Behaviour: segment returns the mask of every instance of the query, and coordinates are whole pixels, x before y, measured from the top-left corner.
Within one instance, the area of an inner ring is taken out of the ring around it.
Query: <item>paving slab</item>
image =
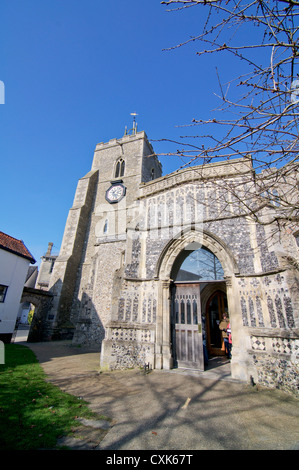
[[[93,411],[109,418],[110,427],[83,426],[81,430],[82,435],[70,438],[63,443],[73,449],[96,450],[152,450],[156,451],[225,450],[299,450],[299,399],[278,390],[270,390],[233,380],[230,376],[230,364],[226,360],[204,372],[176,369],[171,371],[155,370],[145,373],[140,369],[109,371],[100,371],[100,352],[73,346],[71,342],[58,341],[45,343],[21,343],[31,348],[36,355],[49,380],[66,392],[82,397]]]

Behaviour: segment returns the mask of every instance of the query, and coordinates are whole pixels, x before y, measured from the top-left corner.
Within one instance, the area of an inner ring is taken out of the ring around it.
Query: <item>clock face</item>
[[[121,184],[114,184],[116,185],[112,185],[106,192],[106,200],[110,203],[116,203],[120,201],[124,196],[126,191],[126,188]]]

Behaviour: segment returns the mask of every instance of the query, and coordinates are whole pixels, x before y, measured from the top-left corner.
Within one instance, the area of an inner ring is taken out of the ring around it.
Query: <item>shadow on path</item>
[[[299,416],[298,399],[276,390],[257,389],[246,384],[234,381],[230,377],[229,363],[222,364],[223,367],[212,367],[205,372],[178,369],[170,371],[154,370],[147,374],[138,369],[106,372],[100,372],[100,353],[72,346],[70,342],[52,342],[50,343],[23,343],[34,351],[49,380],[63,390],[86,400],[93,411],[111,418],[112,426],[97,440],[85,441],[85,448],[103,450],[218,450],[225,449],[272,450],[299,449]]]

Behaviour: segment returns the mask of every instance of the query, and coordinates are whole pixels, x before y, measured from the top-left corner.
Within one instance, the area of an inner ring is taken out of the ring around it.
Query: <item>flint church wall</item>
[[[204,245],[218,257],[225,274],[222,288],[226,290],[233,337],[233,345],[231,367],[233,377],[246,381],[252,377],[256,383],[296,392],[298,388],[298,336],[299,332],[298,263],[298,249],[294,236],[297,228],[288,223],[278,234],[273,224],[258,223],[250,216],[257,203],[257,187],[250,159],[241,159],[188,168],[163,177],[158,163],[143,133],[97,145],[91,173],[80,181],[67,224],[63,246],[54,268],[52,288],[55,295],[50,316],[56,319],[55,328],[59,329],[59,317],[73,332],[73,343],[97,347],[101,352],[101,366],[116,369],[142,367],[149,362],[152,368],[171,368],[171,340],[170,336],[171,288],[174,273],[173,267],[181,252]],[[109,204],[105,199],[105,192],[111,183],[115,163],[122,158],[127,164],[124,180],[127,190],[126,196],[117,204]],[[257,213],[263,223],[273,208],[264,207]],[[67,308],[61,304],[63,299],[67,300]]]

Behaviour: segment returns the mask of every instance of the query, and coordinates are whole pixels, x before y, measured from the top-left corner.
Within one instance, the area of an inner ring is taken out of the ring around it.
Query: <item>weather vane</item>
[[[133,116],[133,125],[132,130],[131,128],[128,132],[127,129],[127,125],[125,128],[125,135],[129,134],[131,131],[133,136],[134,135],[137,133],[137,123],[135,119],[136,116],[138,116],[138,114],[134,112],[135,113],[130,113],[131,116]]]

